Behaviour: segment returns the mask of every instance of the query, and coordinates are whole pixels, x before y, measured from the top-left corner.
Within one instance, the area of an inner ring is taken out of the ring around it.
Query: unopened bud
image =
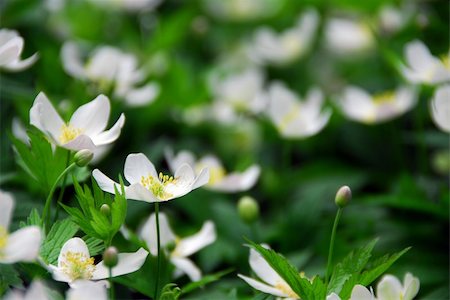
[[[249,224],[254,222],[254,221],[258,219],[259,215],[259,206],[257,202],[254,198],[247,196],[243,196],[238,202],[238,211],[239,215],[243,221]]]
[[[111,268],[117,265],[118,261],[118,252],[116,248],[112,246],[110,246],[104,251],[103,256],[103,262],[106,267]]]
[[[111,212],[110,206],[107,204],[103,204],[102,206],[101,204],[100,211],[101,213],[106,216],[109,216]]]
[[[345,207],[351,199],[352,197],[351,189],[347,186],[342,186],[338,191],[336,194],[335,201],[336,205],[341,208]]]
[[[92,160],[93,156],[94,156],[92,151],[87,149],[82,149],[75,154],[74,159],[75,164],[80,167],[84,167],[85,166]]]

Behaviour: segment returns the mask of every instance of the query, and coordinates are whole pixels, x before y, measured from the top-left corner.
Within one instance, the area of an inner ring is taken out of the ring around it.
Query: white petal
[[[216,240],[216,235],[215,226],[212,221],[206,221],[203,225],[201,229],[198,233],[186,238],[181,239],[177,245],[172,255],[174,256],[187,257],[212,243]]]
[[[271,286],[246,276],[239,274],[238,275],[238,276],[249,284],[253,288],[263,292],[266,293],[279,297],[289,297],[288,295],[277,289]]]
[[[107,293],[106,285],[102,282],[96,282],[85,280],[77,280],[67,292],[66,295],[66,299],[69,300],[96,299],[94,300],[108,300]]]
[[[156,221],[156,217],[154,212],[147,220],[138,232],[139,237],[146,242],[147,246],[149,249],[152,255],[157,256],[157,238]],[[167,218],[165,214],[160,212],[159,214],[160,236],[160,241],[161,247],[165,247],[168,244],[176,240],[176,236],[171,229]]]
[[[0,67],[2,67],[17,59],[18,59],[23,47],[23,42],[24,44],[23,38],[22,38],[18,36],[11,39],[5,44],[0,46]]]
[[[14,117],[12,121],[12,125],[11,129],[14,136],[18,139],[25,143],[25,144],[30,145],[29,137],[28,136],[25,128],[23,124],[18,117]]]
[[[0,227],[4,227],[6,231],[9,227],[10,222],[13,214],[12,214],[14,206],[14,199],[10,193],[6,192],[4,192],[0,190]]]
[[[121,186],[102,173],[100,170],[96,169],[92,171],[92,175],[96,181],[100,189],[109,193],[115,194],[114,185],[120,193],[121,189]]]
[[[220,181],[210,187],[214,190],[226,192],[238,192],[245,191],[253,187],[259,177],[260,173],[260,167],[256,165],[252,165],[252,166],[242,173],[234,172],[226,176]]]
[[[372,97],[364,90],[358,87],[354,86],[348,86],[344,91],[343,95],[340,100],[339,104],[342,110],[347,117],[353,120],[362,122],[366,122],[374,118],[375,118],[375,107],[372,101]]]
[[[27,262],[35,260],[37,258],[42,238],[42,234],[41,229],[37,226],[29,226],[18,230],[12,234],[8,236],[7,244],[3,250],[3,254],[0,261],[4,263],[12,263],[21,261],[25,261]]]
[[[326,300],[341,300],[341,299],[337,294],[333,293],[331,293],[331,294],[327,296]]]
[[[165,191],[172,195],[168,200],[183,196],[191,191],[196,179],[194,170],[187,164],[183,164],[175,173],[174,177],[176,182],[172,183],[168,183],[165,187]]]
[[[24,300],[49,300],[51,299],[46,290],[46,288],[43,282],[39,280],[34,280],[29,287],[24,298]]]
[[[39,56],[36,52],[35,54],[34,54],[28,58],[23,60],[17,59],[11,62],[4,66],[5,69],[12,71],[21,71],[27,68],[36,62]]]
[[[125,115],[122,113],[116,123],[108,130],[102,132],[97,135],[92,137],[92,139],[95,145],[103,145],[111,143],[118,139],[119,135],[120,137],[121,129],[123,128],[125,120]]]
[[[84,79],[86,76],[84,67],[82,62],[80,58],[80,54],[78,48],[75,43],[68,42],[63,45],[61,52],[61,58],[65,72],[77,78]]]
[[[82,134],[67,143],[59,145],[67,149],[78,151],[84,149],[88,149],[92,151],[94,151],[96,147],[90,137],[84,134]]]
[[[169,259],[176,267],[178,269],[182,271],[182,273],[183,273],[187,274],[191,281],[196,281],[200,280],[202,275],[200,269],[190,260],[186,258],[177,257],[173,257]]]
[[[361,285],[355,285],[352,291],[352,293],[350,299],[351,300],[371,300],[371,299],[375,300],[375,298],[373,294],[365,287]]]
[[[141,267],[145,262],[148,253],[145,249],[141,248],[136,252],[132,253],[122,253],[118,254],[118,264],[112,268],[112,276],[114,277],[134,272],[141,268]],[[96,265],[96,270],[94,271],[92,279],[95,280],[107,278],[109,277],[109,270],[104,264],[102,260],[100,263]]]
[[[436,90],[434,97],[431,102],[431,115],[433,120],[437,127],[446,132],[450,134],[450,85],[443,85]]]
[[[124,174],[127,181],[131,184],[140,183],[142,177],[152,176],[157,180],[158,176],[157,172],[153,164],[145,155],[141,153],[135,154],[129,154],[126,159],[124,169]]]
[[[89,136],[98,134],[106,128],[110,112],[110,103],[108,98],[103,95],[99,95],[93,100],[81,106],[75,111],[70,120],[69,124],[75,128],[81,128],[84,130],[83,133]]]
[[[191,166],[192,167],[194,167],[195,163],[195,159],[194,155],[190,152],[185,150],[178,152],[175,156],[172,149],[168,148],[167,147],[164,151],[165,158],[169,167],[170,171],[174,174],[178,168],[183,164],[185,163]]]
[[[157,202],[161,201],[161,200],[157,198],[147,189],[139,183],[135,183],[130,185],[130,186],[125,188],[125,194],[127,199],[134,200],[149,202]]]
[[[250,249],[250,253],[249,262],[251,268],[260,279],[272,286],[274,286],[278,283],[283,282],[284,284],[284,280],[280,276],[258,252],[254,249]]]
[[[88,248],[86,244],[81,238],[76,237],[68,240],[65,243],[61,249],[58,259],[58,268],[61,268],[63,262],[66,262],[66,256],[68,252],[79,253],[83,256],[89,258],[90,258],[90,254]]]
[[[59,138],[60,132],[62,127],[65,123],[64,122],[46,96],[43,92],[40,92],[36,98],[30,110],[30,124],[36,127],[46,134],[56,142]]]
[[[402,286],[400,282],[395,276],[391,275],[385,275],[378,284],[376,293],[378,298],[385,300],[390,300],[399,299],[401,298],[402,290]]]
[[[57,281],[70,283],[72,280],[68,275],[59,268],[56,266],[52,265],[48,265],[46,268],[48,271],[52,273],[52,275],[53,279]]]
[[[408,62],[414,71],[425,72],[429,70],[431,66],[432,67],[436,60],[431,54],[429,50],[424,43],[418,40],[414,40],[405,46],[405,55]]]
[[[136,89],[131,90],[126,93],[125,97],[126,103],[130,106],[134,107],[141,106],[152,103],[160,93],[160,88],[158,84],[156,83],[152,83],[143,87]]]
[[[195,189],[207,184],[208,184],[210,177],[209,169],[207,168],[205,168],[201,170],[199,175],[196,177],[192,186],[192,189]]]
[[[403,286],[403,299],[406,300],[411,300],[416,296],[418,292],[420,287],[420,283],[418,279],[419,278],[414,277],[411,273],[407,273],[405,276]]]

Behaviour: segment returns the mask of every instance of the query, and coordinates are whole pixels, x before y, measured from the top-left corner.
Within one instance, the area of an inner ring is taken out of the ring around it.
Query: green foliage
[[[40,255],[44,261],[48,264],[56,264],[61,249],[64,243],[75,235],[79,228],[72,220],[68,219],[64,219],[53,224],[48,234],[42,244],[40,251]]]
[[[160,300],[177,300],[181,294],[181,290],[177,285],[173,283],[169,283],[164,286],[161,292]]]
[[[41,218],[36,208],[35,208],[31,210],[30,214],[27,218],[26,222],[21,221],[18,225],[22,228],[28,226],[41,226],[42,222]]]
[[[63,207],[71,216],[74,222],[80,226],[81,230],[90,236],[102,240],[106,245],[110,244],[113,237],[120,229],[125,220],[127,208],[127,201],[125,197],[122,179],[120,179],[122,192],[120,194],[117,190],[113,200],[111,196],[100,189],[94,181],[92,181],[92,191],[86,184],[82,187],[74,178],[74,185],[78,202],[80,208],[72,207],[62,204]],[[100,209],[103,204],[109,205],[110,209],[108,214],[104,213]]]
[[[0,296],[4,294],[4,293],[8,288],[10,286],[17,286],[23,283],[20,277],[18,272],[15,269],[13,265],[7,264],[0,264]]]
[[[89,250],[90,256],[95,256],[103,252],[105,248],[105,246],[103,241],[94,237],[84,236],[82,239],[84,240]]]
[[[181,294],[186,294],[204,286],[210,283],[214,282],[218,280],[222,277],[228,274],[233,271],[232,269],[228,269],[214,274],[210,274],[203,277],[198,281],[189,283],[181,289]]]

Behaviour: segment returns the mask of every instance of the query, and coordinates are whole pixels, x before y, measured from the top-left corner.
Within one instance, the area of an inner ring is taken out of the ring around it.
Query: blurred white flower
[[[260,174],[260,167],[256,165],[252,165],[242,172],[237,172],[227,173],[223,166],[218,158],[212,155],[208,155],[203,157],[197,161],[192,153],[188,151],[180,151],[176,156],[171,149],[166,149],[165,154],[169,169],[173,171],[181,167],[181,165],[186,164],[190,165],[197,173],[206,167],[209,171],[210,176],[209,181],[205,186],[205,188],[216,191],[229,193],[240,192],[248,190],[254,186]]]
[[[75,237],[68,240],[61,249],[58,259],[58,265],[48,265],[48,269],[52,274],[54,280],[68,283],[72,286],[76,288],[79,280],[101,280],[109,277],[109,268],[104,265],[103,260],[96,264],[94,262],[94,258],[90,256],[88,248],[85,242],[80,238]],[[140,248],[139,250],[133,253],[122,253],[118,254],[118,264],[112,268],[112,277],[114,277],[130,273],[137,271],[144,263],[148,254],[147,250]]]
[[[197,281],[201,279],[201,271],[188,257],[214,242],[216,238],[215,224],[211,221],[206,221],[199,232],[190,236],[182,238],[175,235],[169,225],[168,219],[164,213],[159,213],[160,237],[161,247],[167,250],[169,259],[176,268],[174,275],[176,277],[186,274],[192,281]],[[140,238],[145,241],[151,253],[155,256],[158,254],[157,243],[156,218],[154,213],[152,214],[139,231]]]
[[[392,275],[385,275],[377,285],[376,293],[378,300],[388,300],[392,299],[405,300],[412,300],[417,294],[419,290],[420,284],[419,280],[410,273],[406,273],[404,277],[403,284],[396,277]]]
[[[386,4],[388,5],[383,5],[378,13],[378,19],[379,25],[383,31],[390,34],[395,33],[403,29],[406,25],[412,18],[415,10],[412,3],[407,1],[400,7],[396,7],[392,5]]]
[[[308,9],[300,16],[295,26],[284,31],[278,34],[270,28],[264,27],[257,29],[253,39],[248,43],[247,51],[249,58],[260,64],[274,64],[279,65],[286,64],[295,60],[305,54],[310,47],[318,25],[319,16],[316,10],[312,9]]]
[[[430,105],[431,115],[433,120],[437,127],[446,132],[450,134],[450,85],[448,84],[440,87],[436,90],[433,98]]]
[[[249,263],[252,270],[260,280],[256,280],[252,278],[239,274],[237,275],[246,282],[253,288],[265,293],[269,294],[289,300],[300,299],[299,297],[286,282],[270,265],[256,250],[250,249]],[[264,247],[269,248],[268,246],[264,245]]]
[[[358,284],[353,287],[351,296],[350,296],[349,300],[377,300],[374,295],[372,290],[369,291],[367,288],[361,285]],[[329,295],[328,295],[326,299],[327,300],[341,300],[341,299],[337,294],[333,293]],[[385,299],[388,300],[397,300],[397,298],[393,298],[391,299]],[[399,298],[398,300],[403,300]]]
[[[14,117],[12,121],[12,128],[11,126],[12,133],[14,136],[15,137],[24,143],[28,145],[30,145],[30,143],[25,127],[18,117]]]
[[[169,200],[180,197],[201,186],[207,183],[209,179],[209,174],[208,169],[202,169],[197,176],[191,166],[187,164],[182,164],[175,172],[174,176],[163,175],[162,173],[157,173],[155,167],[143,153],[129,154],[126,159],[124,169],[124,173],[125,179],[131,184],[125,187],[125,194],[128,199],[149,202],[160,202]],[[114,185],[120,193],[121,189],[120,185],[109,178],[96,168],[92,174],[101,189],[107,192],[115,194]]]
[[[33,64],[37,60],[38,56],[35,52],[31,57],[21,61],[20,57],[23,50],[24,42],[23,38],[14,30],[6,29],[0,29],[0,69],[4,69],[10,71],[20,71],[27,68]]]
[[[89,0],[89,2],[102,7],[109,9],[123,9],[130,12],[135,12],[146,11],[151,10],[157,7],[163,0],[99,0]]]
[[[405,45],[404,52],[407,65],[402,67],[403,76],[412,83],[437,84],[450,81],[450,59],[449,57],[450,53],[445,55],[440,59],[433,56],[425,44],[417,39]]]
[[[337,104],[345,115],[350,119],[367,124],[374,124],[384,122],[395,118],[407,112],[416,104],[417,100],[416,91],[411,87],[402,86],[393,91],[386,91],[380,94],[372,96],[367,91],[355,86],[349,86],[344,91]]]
[[[104,146],[112,143],[118,138],[125,121],[125,117],[122,112],[118,120],[109,130],[105,130],[108,120],[110,112],[110,105],[109,100],[105,95],[100,95],[90,102],[79,107],[73,114],[69,122],[64,122],[44,93],[40,92],[36,98],[30,110],[30,124],[36,127],[40,130],[56,145],[72,150],[78,150],[87,149],[95,151],[98,146]]]
[[[286,138],[305,138],[317,134],[328,122],[331,115],[331,109],[322,110],[323,102],[323,94],[319,89],[315,88],[310,89],[305,98],[305,101],[300,101],[299,97],[281,83],[277,82],[272,84],[269,89],[269,104],[266,112],[270,119],[276,127],[281,135]]]
[[[339,55],[343,57],[352,57],[352,55],[361,53],[371,48],[374,44],[374,38],[368,26],[361,21],[343,18],[330,18],[325,25],[325,41],[327,46],[333,54]]]
[[[71,42],[68,42],[63,45],[61,52],[61,57],[65,71],[73,77],[97,83],[102,91],[107,91],[112,88],[114,89],[114,95],[125,100],[126,104],[130,106],[140,106],[148,104],[154,101],[159,94],[160,88],[156,82],[137,87],[145,78],[146,75],[143,69],[138,69],[136,57],[131,54],[122,52],[121,50],[108,46],[103,46],[96,48],[85,65],[82,60],[80,52],[76,44]]]
[[[35,260],[39,254],[39,250],[43,236],[40,226],[30,226],[24,227],[10,234],[8,230],[12,216],[14,205],[14,200],[11,194],[6,192],[0,191],[0,263],[6,264],[10,264],[18,262],[30,262]]]
[[[72,287],[67,291],[66,295],[66,299],[69,300],[95,299],[96,300],[108,300],[107,291],[107,284],[104,282],[97,282],[86,280],[78,280],[74,283],[72,283]]]
[[[203,3],[207,11],[217,18],[222,20],[245,21],[255,20],[275,15],[283,5],[285,1],[281,0],[276,1],[270,0],[204,0]]]
[[[17,289],[11,290],[4,296],[3,300],[49,300],[54,298],[50,297],[48,291],[47,293],[47,288],[41,280],[34,280],[30,285],[27,290],[23,292]]]

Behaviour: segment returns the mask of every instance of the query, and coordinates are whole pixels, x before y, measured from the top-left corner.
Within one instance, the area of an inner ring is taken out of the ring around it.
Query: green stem
[[[59,175],[52,187],[46,200],[42,216],[42,221],[45,226],[44,228],[47,233],[49,228],[50,214],[50,206],[52,198],[52,197],[57,186],[59,181],[77,165],[73,163],[72,163]]]
[[[57,202],[56,210],[54,218],[54,223],[58,219],[59,207],[60,202],[61,204],[62,198],[64,194],[67,178],[67,172],[63,178],[62,185],[60,191]],[[66,168],[69,164],[70,160],[70,156],[71,152],[69,150],[67,153],[66,166]]]
[[[342,208],[338,208],[334,222],[330,241],[328,259],[326,272],[325,279],[325,284],[327,287],[331,271],[332,260],[333,256],[334,246],[335,237],[337,229],[338,224],[343,210]]]
[[[109,298],[110,300],[114,300],[114,288],[112,280],[112,269],[111,267],[107,268],[109,269]]]
[[[155,290],[155,294],[154,299],[157,300],[159,296],[158,294],[159,276],[160,266],[161,260],[160,249],[161,251],[160,240],[160,234],[159,215],[159,203],[155,201],[155,214],[156,220],[157,240],[157,264],[156,271]]]

